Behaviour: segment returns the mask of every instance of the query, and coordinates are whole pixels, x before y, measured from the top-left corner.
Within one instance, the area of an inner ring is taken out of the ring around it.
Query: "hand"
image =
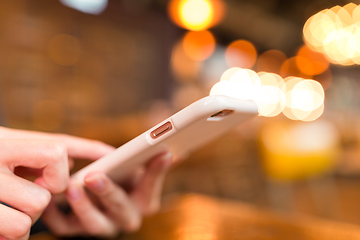
[[[62,236],[89,235],[100,237],[114,237],[120,232],[128,232],[137,230],[140,226],[142,217],[156,212],[159,208],[162,185],[165,174],[171,163],[172,159],[171,153],[167,153],[156,157],[152,160],[148,164],[140,177],[138,176],[132,190],[126,191],[121,187],[108,178],[105,174],[98,172],[89,173],[85,178],[85,185],[88,190],[88,194],[83,187],[74,182],[70,182],[70,185],[66,193],[66,197],[73,211],[70,215],[66,215],[59,210],[55,202],[51,202],[42,215],[42,219],[53,232]]]
[[[50,201],[51,194],[63,192],[67,187],[69,179],[69,173],[68,158],[83,158],[96,159],[112,151],[113,148],[102,143],[70,136],[58,134],[54,134],[40,133],[28,131],[16,130],[0,127],[0,201],[10,206],[0,204],[0,239],[28,239],[31,226],[39,217]],[[22,173],[37,173],[34,183],[25,179],[14,173],[17,168],[22,166]]]

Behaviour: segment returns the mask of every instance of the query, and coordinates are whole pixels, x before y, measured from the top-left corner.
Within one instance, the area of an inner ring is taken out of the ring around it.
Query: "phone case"
[[[133,169],[149,160],[160,153],[170,150],[174,156],[174,161],[185,158],[194,150],[223,134],[241,122],[249,118],[258,114],[258,110],[257,106],[253,101],[247,100],[242,100],[220,95],[215,95],[202,98],[168,118],[152,128],[137,137],[123,145],[113,152],[90,164],[73,175],[73,179],[83,180],[86,174],[93,171],[101,171],[107,173],[112,179],[121,180],[125,178]]]

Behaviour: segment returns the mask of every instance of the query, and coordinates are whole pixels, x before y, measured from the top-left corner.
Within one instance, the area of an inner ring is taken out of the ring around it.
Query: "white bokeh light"
[[[101,13],[106,9],[108,2],[108,0],[60,0],[61,3],[69,7],[85,13],[97,15]]]
[[[324,111],[324,103],[325,95],[324,90],[321,84],[314,80],[295,77],[288,77],[284,79],[277,74],[264,72],[256,73],[252,70],[235,67],[225,71],[221,77],[219,82],[214,85],[210,91],[210,95],[223,95],[244,100],[253,100],[258,106],[259,116],[272,117],[276,116],[282,112],[287,117],[292,120],[313,121],[320,117]]]

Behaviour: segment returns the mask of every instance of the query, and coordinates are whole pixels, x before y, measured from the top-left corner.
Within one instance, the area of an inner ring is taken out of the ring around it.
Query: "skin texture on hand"
[[[137,230],[140,226],[143,216],[151,214],[155,212],[159,209],[161,191],[165,175],[172,161],[172,157],[171,153],[166,153],[158,156],[151,160],[145,168],[143,172],[136,177],[137,180],[130,191],[126,191],[119,185],[110,180],[104,173],[98,172],[89,173],[85,178],[85,184],[89,193],[86,192],[84,188],[75,182],[71,182],[66,192],[66,197],[72,209],[71,215],[66,215],[59,210],[53,200],[43,214],[42,219],[54,233],[63,236],[90,235],[100,237],[114,237],[121,232],[129,232]]]
[[[28,239],[31,226],[40,216],[51,200],[51,195],[65,191],[69,182],[69,159],[76,158],[81,158],[95,160],[113,151],[114,148],[103,143],[96,141],[83,139],[62,134],[54,134],[17,130],[0,127],[0,201],[10,206],[0,204],[0,238],[13,239]],[[33,182],[29,181],[14,173],[18,167],[22,167],[22,173],[27,171],[38,174]]]

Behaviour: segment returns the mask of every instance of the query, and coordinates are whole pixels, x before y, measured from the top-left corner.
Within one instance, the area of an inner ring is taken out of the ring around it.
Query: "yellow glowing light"
[[[189,29],[195,31],[203,30],[208,28],[210,26],[213,13],[212,5],[211,4],[209,0],[185,0],[180,3],[180,18],[183,24]]]
[[[205,30],[219,23],[223,19],[226,8],[226,6],[223,0],[170,0],[168,6],[168,12],[171,19],[174,23],[183,28],[193,31],[200,31]]]
[[[183,39],[183,47],[186,54],[192,59],[197,61],[201,61],[206,59],[211,56],[215,49],[215,39],[211,32],[207,31],[191,31],[187,32]]]
[[[225,59],[229,67],[233,67],[250,68],[255,64],[257,56],[257,52],[256,49],[252,43],[248,41],[244,40],[239,40],[232,42],[227,48],[225,54]]]
[[[304,39],[306,43],[312,50],[325,54],[328,59],[331,63],[343,65],[352,65],[360,63],[360,45],[359,41],[360,39],[359,32],[360,14],[360,8],[352,2],[343,7],[337,6],[330,9],[326,9],[314,15],[308,19],[303,28]]]
[[[358,27],[360,23],[360,5],[359,5],[353,10],[352,15],[354,26],[354,27]]]
[[[334,125],[323,120],[310,123],[300,123],[288,121],[278,121],[268,121],[263,127],[260,132],[261,148],[260,148],[264,166],[266,173],[278,180],[285,180],[290,181],[298,179],[305,179],[315,175],[324,174],[336,166],[338,155],[340,152],[339,135]]]

